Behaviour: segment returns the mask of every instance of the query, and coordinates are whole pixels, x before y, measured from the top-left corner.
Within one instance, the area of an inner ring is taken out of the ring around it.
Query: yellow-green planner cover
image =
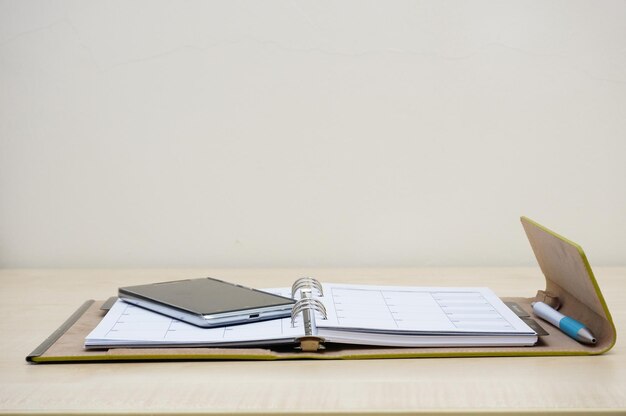
[[[412,348],[327,345],[325,349],[316,351],[305,351],[294,348],[285,349],[255,348],[115,348],[99,350],[87,350],[83,348],[84,338],[99,322],[106,312],[102,307],[103,302],[90,300],[84,303],[65,323],[30,354],[26,358],[30,363],[105,362],[163,360],[274,360],[297,359],[351,359],[445,357],[530,356],[593,355],[605,353],[612,348],[616,341],[616,330],[609,311],[585,254],[580,246],[523,216],[521,221],[546,282],[545,288],[540,288],[534,298],[510,297],[501,300],[515,303],[524,311],[532,317],[531,302],[540,300],[558,308],[564,314],[585,323],[596,336],[597,342],[594,346],[579,343],[548,324],[542,325],[550,334],[546,336],[541,336],[538,343],[531,347],[428,347]]]

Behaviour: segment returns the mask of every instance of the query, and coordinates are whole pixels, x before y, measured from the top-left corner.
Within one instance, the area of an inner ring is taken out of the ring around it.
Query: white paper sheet
[[[508,342],[515,342],[515,336],[534,335],[533,331],[522,321],[488,288],[465,288],[421,287],[324,284],[324,296],[318,299],[324,303],[327,311],[326,319],[316,313],[316,323],[320,333],[330,334],[330,340],[335,339],[341,342],[358,342],[376,345],[420,345],[420,336],[437,335],[431,341],[452,346],[436,340],[457,335],[458,343],[473,342],[471,335],[492,335],[481,339],[495,345],[493,336],[512,336]],[[298,337],[304,335],[300,316],[293,327],[289,318],[218,328],[202,328],[167,317],[118,300],[101,322],[87,337],[85,343],[86,347],[113,346],[171,346],[268,344],[293,341]],[[290,296],[288,288],[264,290],[285,296]],[[394,341],[389,337],[389,344],[385,343],[385,336],[398,335]],[[378,335],[367,337],[366,333]]]
[[[328,312],[328,320],[317,320],[317,327],[347,328],[360,328],[379,331],[405,331],[425,333],[497,333],[510,334],[534,332],[522,321],[488,288],[379,286],[359,285],[325,284],[324,302]]]

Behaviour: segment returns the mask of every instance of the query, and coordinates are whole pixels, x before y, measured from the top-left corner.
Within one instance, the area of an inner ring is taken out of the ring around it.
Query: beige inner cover
[[[602,295],[581,247],[545,229],[526,218],[522,218],[522,223],[534,253],[546,280],[546,291],[558,297],[561,306],[559,311],[564,314],[584,323],[596,336],[598,343],[594,348],[603,352],[609,349],[615,342],[616,332],[608,310],[603,303]]]

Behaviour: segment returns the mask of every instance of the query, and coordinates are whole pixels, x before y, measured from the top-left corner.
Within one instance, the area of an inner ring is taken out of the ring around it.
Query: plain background
[[[595,265],[626,265],[626,1],[561,1],[170,1],[0,1],[0,267],[95,267],[420,266],[529,265],[535,262],[518,219],[527,215],[582,245]]]

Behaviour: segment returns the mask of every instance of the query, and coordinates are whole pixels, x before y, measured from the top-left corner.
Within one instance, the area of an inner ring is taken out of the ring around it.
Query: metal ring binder
[[[303,322],[304,336],[298,338],[301,351],[313,352],[325,348],[322,344],[325,340],[321,337],[317,336],[316,320],[315,312],[319,312],[322,316],[322,319],[327,319],[327,312],[325,306],[318,299],[312,298],[312,289],[309,287],[303,287],[296,290],[300,290],[301,299],[292,307],[291,322],[293,328],[297,315],[302,312]]]
[[[296,316],[305,310],[313,310],[319,312],[323,317],[323,319],[327,319],[327,312],[323,304],[319,300],[313,299],[302,299],[296,303],[292,309],[292,314],[291,318],[292,322],[292,327],[295,322]]]
[[[296,318],[299,313],[303,313],[303,317],[305,325],[305,330],[308,325],[305,312],[317,311],[321,314],[323,319],[327,319],[327,312],[325,306],[319,300],[311,298],[305,297],[296,302],[292,308],[291,317],[291,323],[293,328]],[[308,318],[309,321],[314,318]],[[311,333],[306,335],[312,335]],[[302,293],[307,293],[303,291]]]
[[[291,296],[294,297],[297,291],[307,288],[311,289],[315,289],[320,297],[323,296],[323,289],[321,283],[317,280],[313,278],[309,277],[305,277],[297,279],[293,284],[291,291]]]

